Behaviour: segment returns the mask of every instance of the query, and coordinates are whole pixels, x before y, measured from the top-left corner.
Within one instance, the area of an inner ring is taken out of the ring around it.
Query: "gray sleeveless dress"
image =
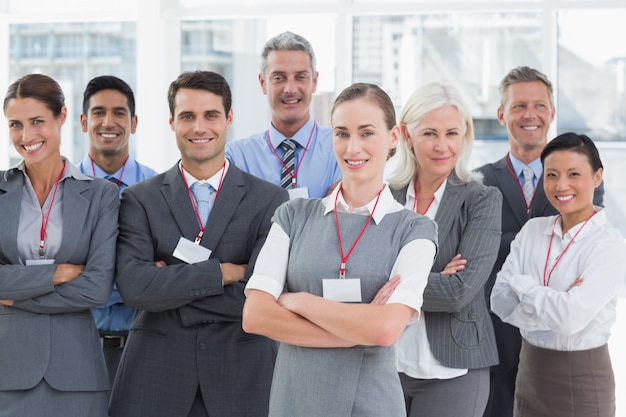
[[[359,346],[351,348],[307,348],[281,343],[276,361],[270,399],[270,417],[344,417],[396,417],[405,416],[404,398],[395,365],[395,356],[393,348]],[[287,202],[278,208],[273,219],[290,236],[290,247],[286,289],[291,292],[307,292],[322,296],[322,279],[338,278],[341,261],[334,211],[324,215],[323,201],[298,199]],[[360,278],[363,303],[369,303],[383,284],[389,279],[392,268],[402,247],[414,239],[428,239],[436,242],[436,226],[431,220],[406,210],[386,214],[378,225],[372,220],[347,262],[346,278]],[[339,213],[342,238],[346,254],[363,228],[367,217],[359,214]]]

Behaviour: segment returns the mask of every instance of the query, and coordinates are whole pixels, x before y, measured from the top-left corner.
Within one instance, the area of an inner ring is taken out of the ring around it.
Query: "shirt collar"
[[[122,184],[126,185],[127,184],[124,178],[137,178],[138,165],[133,158],[129,155],[125,163],[114,173],[110,174],[101,169],[99,165],[94,161],[92,166],[92,159],[88,154],[82,162],[83,166],[86,167],[86,172],[90,172],[96,177],[103,178],[107,179],[114,178],[118,180],[122,179]],[[120,177],[123,171],[123,176],[121,179]]]
[[[310,137],[315,124],[313,117],[309,116],[308,121],[290,138],[297,142],[301,146],[299,147],[305,148]],[[276,150],[279,146],[287,137],[280,132],[270,123],[269,132],[272,145]]]
[[[577,236],[577,240],[582,239],[594,229],[603,226],[607,221],[605,209],[598,206],[594,206],[596,213],[590,218],[585,227]],[[544,232],[546,235],[550,235],[554,232],[555,236],[562,237],[562,231],[561,222],[552,220],[547,226]],[[572,239],[577,232],[581,229],[585,222],[581,222],[573,227],[565,234],[565,238],[562,240],[568,239]],[[555,216],[553,218],[555,219],[559,216]]]
[[[446,188],[447,180],[445,180],[436,191],[434,194],[435,203],[439,204],[440,203]],[[412,179],[409,184],[407,191],[407,203],[409,200],[414,202],[416,197],[415,194],[415,186],[414,179]]]
[[[194,184],[198,183],[198,185],[206,184],[207,183],[212,186],[214,190],[218,190],[220,186],[220,180],[225,176],[229,166],[230,162],[225,157],[225,164],[223,168],[219,170],[212,176],[207,179],[197,179],[187,172],[186,170],[182,169],[182,161],[179,162],[179,168],[182,172],[184,176],[186,183],[190,187]],[[222,176],[222,169],[225,171]]]
[[[509,152],[509,157],[514,171],[519,178],[523,178],[523,168],[527,165],[532,169],[536,179],[541,178],[543,171],[543,167],[540,158],[535,159],[528,164],[526,164],[515,157]]]
[[[389,188],[386,184],[376,205],[377,196],[373,199],[365,206],[356,208],[351,212],[354,214],[367,215],[367,216],[371,215],[375,205],[376,209],[373,215],[373,219],[376,224],[380,223],[386,214],[392,213],[404,209],[394,198]],[[337,212],[348,212],[348,206],[346,203],[340,190],[340,184],[335,187],[332,193],[322,199],[322,204],[325,206],[324,215],[334,211],[335,200],[337,197]]]
[[[65,164],[65,169],[62,175],[61,180],[71,177],[77,180],[91,181],[93,179],[85,175],[80,172],[77,167],[75,167],[66,157],[61,157]],[[12,168],[22,171],[26,176],[25,166],[25,162],[26,161],[22,160]]]

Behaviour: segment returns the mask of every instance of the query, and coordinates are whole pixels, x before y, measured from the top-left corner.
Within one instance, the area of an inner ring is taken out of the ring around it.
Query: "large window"
[[[63,88],[70,113],[64,129],[62,146],[64,155],[77,163],[87,154],[89,143],[78,122],[82,104],[82,93],[87,82],[95,76],[106,74],[115,75],[125,80],[134,87],[136,79],[135,49],[135,22],[90,22],[84,23],[13,24],[9,26],[10,46],[9,78],[11,82],[25,74],[36,72],[49,75],[59,81]],[[17,154],[12,152],[11,164],[17,161]]]
[[[224,74],[233,89],[234,123],[228,139],[235,140],[265,129],[270,119],[269,108],[258,84],[259,56],[264,40],[287,29],[309,38],[316,52],[319,82],[312,109],[315,119],[327,126],[330,122],[330,108],[337,93],[355,80],[377,83],[390,93],[399,110],[415,87],[430,81],[445,81],[458,87],[470,103],[478,138],[472,157],[474,167],[501,158],[508,149],[506,133],[495,117],[499,103],[498,82],[513,66],[530,65],[546,73],[555,85],[557,116],[552,128],[552,135],[570,130],[587,133],[598,143],[605,166],[605,204],[612,223],[626,236],[626,183],[620,168],[626,156],[626,5],[625,0],[484,0],[301,0],[107,0],[104,4],[82,0],[0,0],[0,88],[4,94],[9,83],[25,73],[40,72],[56,77],[65,91],[70,114],[63,133],[62,152],[76,163],[87,154],[88,140],[78,124],[83,90],[87,81],[96,75],[113,74],[127,81],[135,89],[139,122],[137,138],[131,139],[132,153],[143,162],[162,172],[176,162],[178,154],[168,122],[167,86],[182,70],[209,69]],[[19,160],[9,141],[6,126],[0,130],[0,171]],[[619,392],[626,384],[623,362],[621,369],[615,357]],[[626,417],[626,404],[618,397],[618,416]]]

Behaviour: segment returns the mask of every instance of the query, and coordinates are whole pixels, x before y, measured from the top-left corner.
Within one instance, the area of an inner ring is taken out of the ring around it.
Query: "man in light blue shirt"
[[[157,174],[154,170],[139,163],[129,156],[129,140],[131,133],[135,133],[138,120],[135,110],[135,101],[133,91],[127,83],[115,76],[100,76],[91,80],[84,91],[82,112],[80,119],[83,132],[88,133],[90,140],[90,152],[78,166],[79,170],[84,174],[107,179],[116,184],[120,192],[127,187]],[[114,287],[112,295],[108,302],[103,306],[92,309],[93,314],[101,337],[104,353],[111,383],[114,378],[128,332],[131,326],[135,310],[125,305],[116,287]]]
[[[342,178],[333,150],[331,129],[319,126],[313,119],[309,110],[312,97],[317,88],[318,73],[315,69],[315,56],[311,45],[305,38],[290,32],[284,32],[266,42],[261,57],[261,69],[259,80],[263,92],[268,98],[272,113],[271,123],[267,130],[245,139],[233,141],[227,144],[225,154],[237,167],[251,174],[289,190],[291,197],[306,197],[319,198],[325,196],[333,185]],[[295,147],[294,158],[290,162],[286,145],[281,145],[286,139],[292,139]]]

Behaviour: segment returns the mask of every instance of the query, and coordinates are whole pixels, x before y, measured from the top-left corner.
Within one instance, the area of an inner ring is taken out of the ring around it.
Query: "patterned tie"
[[[214,196],[214,188],[210,185],[206,183],[202,184],[194,183],[191,188],[191,190],[194,196],[196,201],[196,205],[200,219],[203,221],[203,225],[206,225],[207,220],[209,216],[213,204]]]
[[[534,192],[534,187],[533,183],[534,175],[533,169],[528,166],[525,166],[522,171],[524,180],[523,189],[524,196],[526,201],[527,205],[530,205],[532,201]]]
[[[284,151],[283,160],[283,166],[281,172],[281,179],[280,186],[285,189],[289,189],[293,188],[293,182],[292,175],[295,175],[294,171],[295,167],[295,152],[297,145],[296,141],[292,139],[286,139],[278,146]]]

